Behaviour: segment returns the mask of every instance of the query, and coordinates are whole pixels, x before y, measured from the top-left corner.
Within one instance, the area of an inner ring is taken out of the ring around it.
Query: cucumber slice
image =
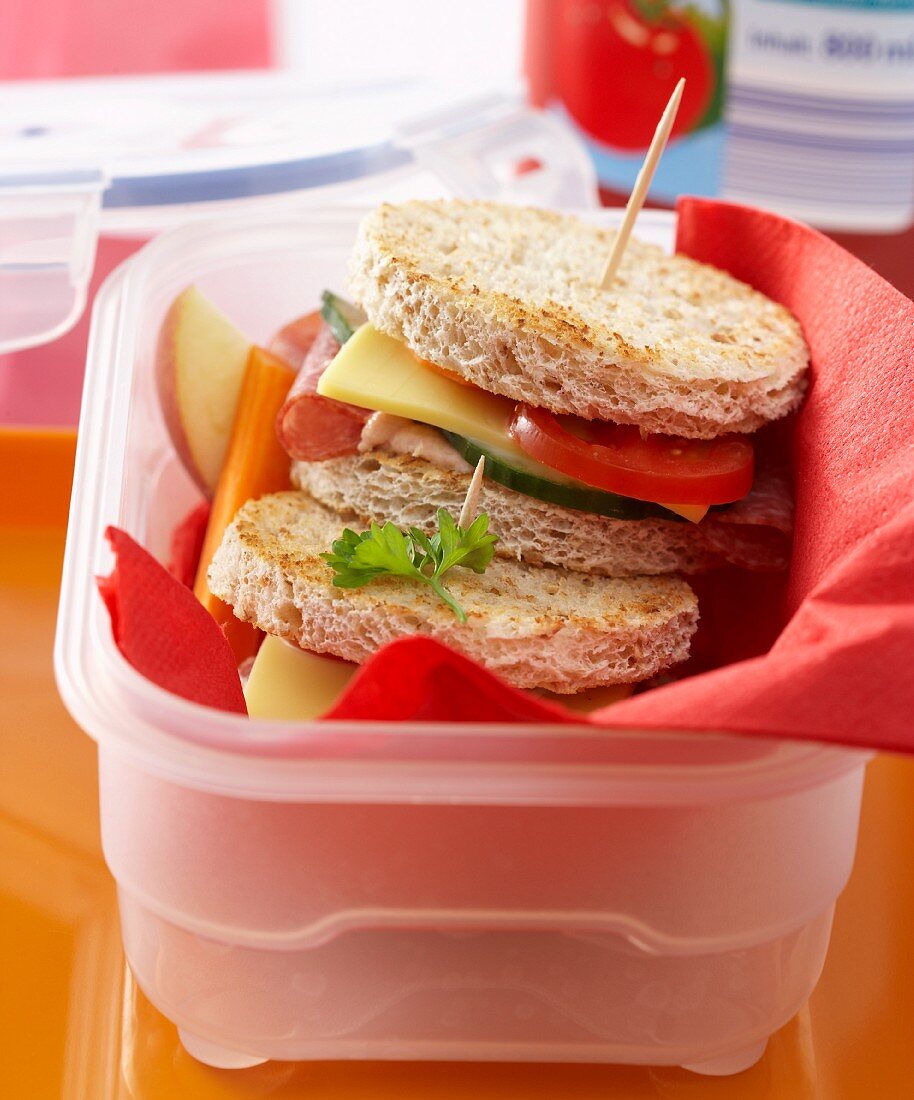
[[[609,517],[630,520],[657,518],[683,523],[687,521],[659,505],[622,496],[567,480],[553,481],[529,470],[520,468],[513,460],[508,460],[474,441],[444,430],[447,440],[470,465],[475,467],[482,455],[486,456],[485,477],[506,487],[536,499],[581,511]]]
[[[353,335],[357,328],[366,323],[367,317],[358,307],[326,289],[322,295],[321,315],[332,331],[338,342],[344,344]]]

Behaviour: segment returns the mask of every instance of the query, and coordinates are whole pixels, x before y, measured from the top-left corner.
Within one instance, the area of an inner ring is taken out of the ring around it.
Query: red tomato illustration
[[[712,60],[697,28],[663,0],[571,0],[562,4],[560,17],[552,26],[557,39],[554,92],[583,130],[602,143],[621,150],[647,150],[663,110],[679,78],[686,77],[686,85],[672,133],[673,137],[693,130],[707,110],[714,88],[715,74]]]

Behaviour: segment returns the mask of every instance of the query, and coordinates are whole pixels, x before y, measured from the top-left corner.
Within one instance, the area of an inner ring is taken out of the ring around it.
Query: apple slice
[[[214,493],[232,430],[240,388],[250,348],[249,340],[195,287],[191,286],[181,293],[171,305],[160,330],[156,355],[156,376],[161,405],[168,430],[182,463],[209,498]]]

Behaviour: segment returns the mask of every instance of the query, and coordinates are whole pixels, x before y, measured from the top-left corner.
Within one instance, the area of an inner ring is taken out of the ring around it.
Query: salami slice
[[[775,472],[762,470],[757,474],[753,488],[747,496],[723,511],[710,513],[697,529],[708,551],[724,561],[753,571],[770,572],[786,569],[790,553],[793,525],[793,501],[787,477]]]
[[[325,325],[319,310],[297,318],[277,332],[270,341],[268,347],[271,352],[284,360],[298,373],[317,336]]]
[[[318,313],[300,319],[284,329],[270,342],[270,349],[299,371],[277,418],[276,429],[280,444],[292,458],[307,461],[318,461],[357,453],[363,426],[371,414],[368,410],[320,396],[316,391],[321,376],[341,346],[328,326],[321,321]]]

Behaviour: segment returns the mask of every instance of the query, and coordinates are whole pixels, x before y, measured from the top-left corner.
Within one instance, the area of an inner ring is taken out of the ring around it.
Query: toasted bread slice
[[[702,571],[716,562],[694,524],[661,519],[626,520],[595,515],[540,501],[485,479],[479,507],[489,514],[490,529],[501,537],[496,549],[498,556],[538,565],[551,564],[575,571],[616,577]],[[401,528],[433,528],[438,507],[458,515],[472,475],[445,469],[417,457],[374,452],[319,462],[292,462],[292,483],[351,522],[391,521]]]
[[[475,658],[517,686],[571,694],[601,685],[640,681],[685,658],[698,615],[696,598],[686,582],[672,578],[609,579],[500,561],[493,562],[482,577],[458,568],[447,574],[447,585],[468,615],[465,624],[425,585],[385,577],[357,590],[334,588],[331,569],[319,558],[345,526],[341,518],[300,492],[283,492],[246,503],[228,529],[207,575],[212,593],[231,604],[238,617],[311,650],[332,653],[359,664],[386,643],[409,634],[428,634]]]
[[[363,220],[351,263],[350,289],[376,328],[407,343],[419,356],[452,371],[481,388],[557,412],[638,425],[647,431],[707,439],[728,432],[749,432],[793,410],[801,400],[809,352],[798,323],[786,309],[722,271],[633,239],[626,249],[618,277],[608,291],[598,285],[615,233],[570,216],[488,203],[448,200],[382,205]]]

